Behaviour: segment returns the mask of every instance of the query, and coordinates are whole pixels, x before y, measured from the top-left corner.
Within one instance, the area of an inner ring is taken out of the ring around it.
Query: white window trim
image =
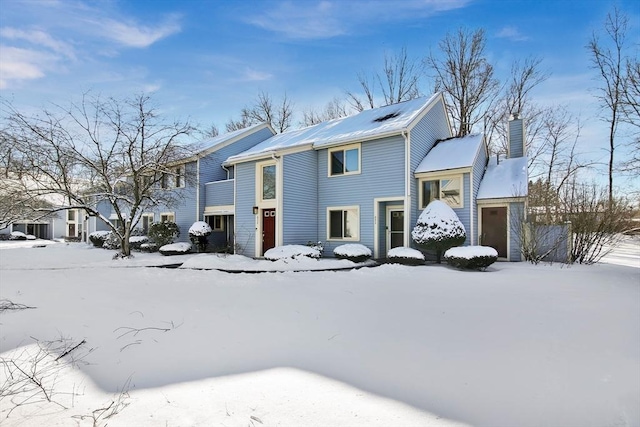
[[[360,205],[354,205],[352,206],[334,206],[326,208],[326,241],[360,241],[360,227],[361,223],[360,214]],[[330,217],[330,211],[347,211],[349,210],[355,210],[356,213],[357,223],[356,231],[352,237],[346,238],[334,238],[330,237],[330,228],[331,224]]]
[[[276,208],[276,206],[279,194],[278,175],[279,171],[278,164],[274,159],[270,161],[256,163],[256,204],[263,208]],[[263,199],[263,168],[269,166],[276,166],[275,198],[271,199]]]
[[[453,206],[446,202],[448,206],[454,209],[460,209],[464,208],[464,198],[465,194],[464,189],[464,174],[460,173],[454,174],[435,174],[428,176],[424,176],[420,178],[418,182],[419,202],[419,209],[421,210],[425,208],[423,191],[422,190],[423,186],[423,182],[427,181],[459,179],[460,185],[460,204]],[[438,199],[444,201],[441,197]],[[441,184],[439,188],[442,188]]]
[[[173,216],[173,221],[169,221],[176,223],[176,217],[175,212],[163,212],[159,214],[160,220],[160,222],[164,222],[163,220],[163,216]]]
[[[336,147],[327,150],[327,173],[330,178],[345,176],[353,175],[357,175],[361,174],[362,168],[362,152],[360,143],[359,143]],[[346,172],[346,171],[341,174],[332,174],[332,166],[331,161],[332,157],[332,153],[337,151],[341,151],[345,152],[354,149],[358,149],[358,171],[352,172]]]
[[[140,218],[141,224],[144,228],[144,218],[150,218],[149,226],[155,222],[155,220],[154,213],[143,213]]]

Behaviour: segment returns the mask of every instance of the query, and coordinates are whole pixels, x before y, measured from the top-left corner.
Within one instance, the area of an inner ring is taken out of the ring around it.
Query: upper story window
[[[184,178],[184,166],[179,166],[174,169],[174,183],[176,188],[181,188],[185,186]]]
[[[420,181],[420,206],[423,210],[432,200],[440,200],[446,203],[452,208],[463,208],[462,176],[458,175],[454,176],[430,179],[425,179]]]
[[[75,222],[76,218],[76,210],[74,209],[69,209],[71,210],[67,210],[67,218],[69,222]]]
[[[354,174],[360,174],[360,143],[348,146],[332,149],[328,151],[329,176],[336,176]]]
[[[274,200],[276,197],[276,164],[271,164],[262,166],[262,171],[261,175],[262,179],[262,200]]]

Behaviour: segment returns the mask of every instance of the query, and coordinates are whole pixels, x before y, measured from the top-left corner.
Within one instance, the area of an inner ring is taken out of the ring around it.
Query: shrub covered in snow
[[[197,248],[198,252],[205,252],[207,247],[208,241],[208,236],[213,232],[209,224],[203,221],[197,221],[190,227],[188,232],[191,241]]]
[[[94,246],[97,247],[102,247],[109,236],[111,231],[107,231],[103,230],[104,231],[96,231],[89,234],[89,239]]]
[[[450,265],[462,269],[473,269],[484,270],[490,265],[497,261],[498,255],[497,251],[494,248],[485,246],[466,246],[464,247],[458,247],[447,250],[444,255],[445,260]]]
[[[371,250],[367,247],[361,244],[345,244],[339,246],[335,248],[333,252],[335,257],[339,259],[346,259],[357,263],[365,261],[370,258],[371,258],[372,254]]]
[[[436,251],[437,263],[441,262],[442,253],[448,249],[463,244],[466,238],[466,232],[465,228],[453,210],[445,203],[438,200],[434,200],[424,209],[412,231],[412,237],[414,241],[418,246],[428,250]]]
[[[159,252],[163,255],[167,256],[176,255],[188,254],[191,250],[191,244],[184,242],[180,242],[178,243],[174,243],[163,246],[159,248]]]
[[[120,248],[121,246],[121,242],[120,238],[117,234],[113,232],[109,232],[109,233],[104,242],[102,247],[105,249],[112,250],[116,250]]]
[[[143,252],[153,253],[158,251],[160,247],[156,244],[152,242],[145,242],[147,243],[142,243],[140,246],[140,250]]]
[[[280,246],[267,250],[264,255],[265,259],[273,261],[290,258],[294,258],[302,256],[318,259],[321,255],[319,250],[315,248],[307,246],[301,245],[286,245],[284,246]]]
[[[390,250],[387,255],[388,260],[393,263],[397,263],[407,265],[420,265],[424,264],[425,258],[423,253],[418,250],[412,248],[404,247],[397,247]]]
[[[26,234],[19,231],[14,231],[10,233],[10,235],[9,239],[12,240],[27,240],[27,236]]]
[[[173,243],[176,238],[180,236],[180,231],[178,225],[173,222],[163,221],[165,222],[160,222],[151,224],[147,234],[150,240],[154,243],[159,247]]]
[[[129,238],[129,242],[131,250],[141,250],[141,245],[146,243],[150,240],[147,236],[132,236]]]

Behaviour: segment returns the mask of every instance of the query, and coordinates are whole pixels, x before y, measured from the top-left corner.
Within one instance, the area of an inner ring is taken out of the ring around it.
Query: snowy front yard
[[[233,274],[212,270],[147,268],[143,265],[197,260],[195,256],[166,257],[156,254],[140,254],[133,260],[111,261],[112,252],[76,244],[60,244],[43,248],[0,249],[0,298],[36,308],[0,313],[0,424],[10,426],[64,426],[87,425],[132,426],[533,426],[640,426],[640,268],[611,265],[561,267],[497,262],[485,272],[462,272],[443,266],[410,266],[390,265],[346,271]],[[42,389],[27,381],[23,386],[32,394],[9,388],[16,366],[27,366],[37,353],[40,347],[48,345],[70,350],[85,339],[85,343],[55,362],[62,351],[38,359]]]

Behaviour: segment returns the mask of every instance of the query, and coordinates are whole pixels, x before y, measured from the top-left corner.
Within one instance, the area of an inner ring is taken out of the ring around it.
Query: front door
[[[275,235],[276,217],[276,213],[275,209],[262,209],[262,256],[269,249],[275,247]]]
[[[76,224],[72,223],[68,224],[68,232],[67,236],[70,237],[76,237]]]
[[[494,248],[498,253],[498,257],[507,258],[507,207],[487,207],[482,209],[481,215],[482,219],[482,229],[481,244],[484,246],[489,246]]]
[[[391,249],[404,246],[404,209],[393,209],[389,208],[387,212],[387,252]]]

